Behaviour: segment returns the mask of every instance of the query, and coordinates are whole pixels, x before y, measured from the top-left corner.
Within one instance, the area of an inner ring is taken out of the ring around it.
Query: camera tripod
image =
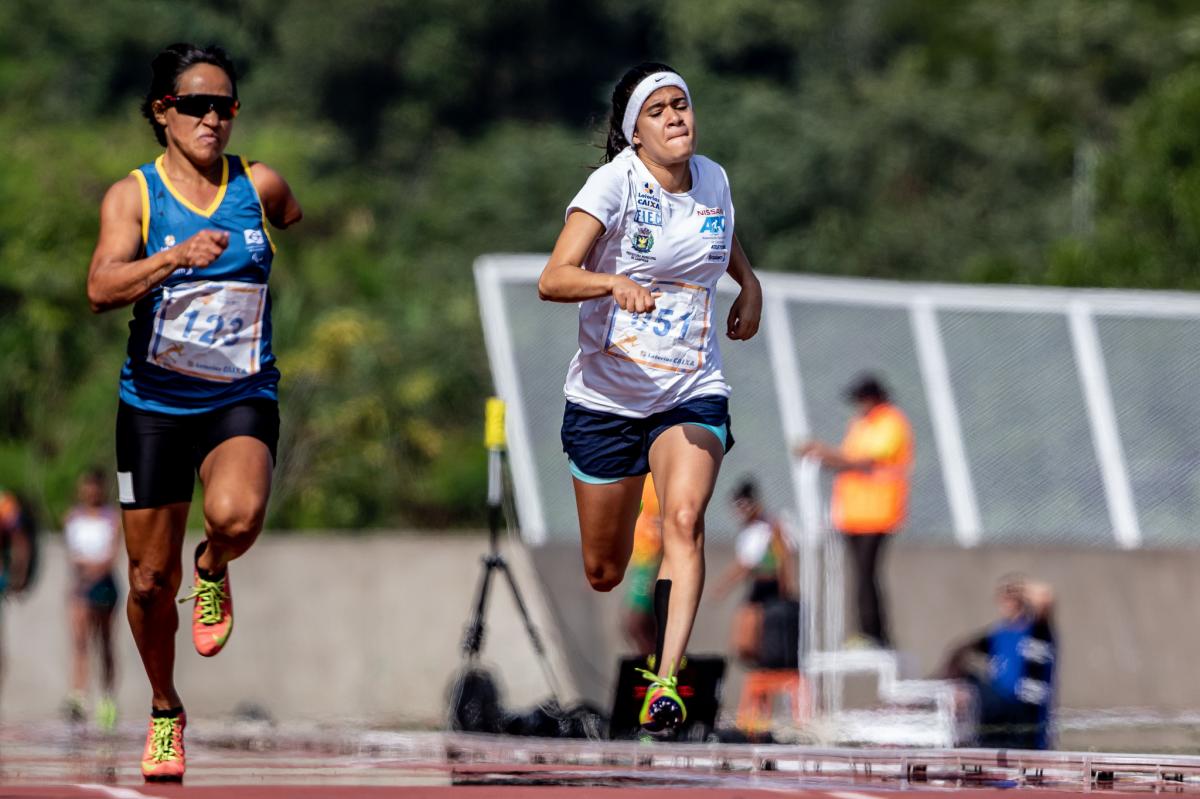
[[[486,616],[494,576],[499,572],[507,583],[554,702],[560,704],[561,691],[548,658],[541,636],[534,624],[510,566],[500,551],[500,529],[512,526],[511,493],[505,467],[504,406],[501,400],[493,398],[488,401],[485,441],[488,449],[488,489],[489,551],[481,559],[483,567],[478,580],[475,604],[466,626],[462,647],[464,661],[461,673],[456,681],[451,702],[452,726],[465,729],[464,718],[473,719],[479,717],[483,727],[493,726],[483,718],[491,715],[479,707],[489,701],[479,694],[491,693],[494,702],[495,687],[478,664],[485,636]]]

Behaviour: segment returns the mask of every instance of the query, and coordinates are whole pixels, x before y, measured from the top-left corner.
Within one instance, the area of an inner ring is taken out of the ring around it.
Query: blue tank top
[[[229,232],[229,245],[217,260],[203,269],[181,268],[134,304],[126,360],[121,373],[119,394],[123,402],[140,409],[171,414],[198,414],[251,398],[276,399],[279,374],[271,348],[270,298],[267,287],[275,247],[267,231],[264,211],[245,159],[231,155],[223,156],[222,179],[216,197],[206,210],[196,207],[174,188],[166,174],[161,157],[132,171],[142,192],[142,233],[145,257],[175,246],[204,228]]]

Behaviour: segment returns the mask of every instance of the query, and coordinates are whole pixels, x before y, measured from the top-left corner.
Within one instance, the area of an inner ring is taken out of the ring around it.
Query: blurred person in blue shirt
[[[996,598],[1000,616],[983,634],[954,649],[945,670],[947,677],[964,680],[968,699],[973,695],[979,714],[978,746],[988,748],[1045,749],[1050,747],[1050,714],[1053,704],[1057,650],[1052,622],[1054,596],[1049,586],[1015,574],[1003,577],[997,588]]]

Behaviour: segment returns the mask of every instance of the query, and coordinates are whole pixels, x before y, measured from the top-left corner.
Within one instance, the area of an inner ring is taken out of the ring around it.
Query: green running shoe
[[[104,696],[98,701],[95,712],[95,719],[97,724],[100,729],[106,732],[112,732],[116,726],[117,716],[117,709],[114,701],[111,696]]]
[[[686,721],[687,714],[685,705],[678,692],[677,678],[674,674],[664,677],[644,669],[637,670],[650,682],[639,717],[639,722],[644,732],[656,737],[667,737]]]

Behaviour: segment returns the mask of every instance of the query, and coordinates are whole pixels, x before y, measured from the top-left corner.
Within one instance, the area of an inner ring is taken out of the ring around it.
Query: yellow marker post
[[[485,407],[485,429],[484,442],[488,452],[488,504],[493,516],[498,518],[503,498],[503,484],[502,473],[504,453],[506,444],[505,419],[505,402],[498,397],[489,397]]]
[[[490,450],[502,450],[506,448],[505,412],[506,402],[498,397],[489,397],[486,403],[485,412],[485,433],[484,440],[486,448]]]

